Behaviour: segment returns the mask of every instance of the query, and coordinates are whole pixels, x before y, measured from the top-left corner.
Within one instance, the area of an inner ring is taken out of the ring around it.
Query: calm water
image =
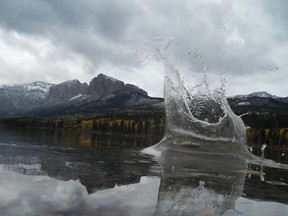
[[[189,155],[184,152],[171,156],[171,160],[161,163],[154,161],[152,157],[140,153],[141,148],[152,141],[138,138],[109,136],[100,136],[67,132],[12,130],[1,128],[0,137],[0,215],[13,216],[84,215],[171,215],[255,215],[287,215],[288,209],[288,171],[257,166],[252,167],[255,172],[248,172],[242,169],[243,161],[226,156],[198,155]],[[266,156],[287,163],[287,154],[281,150],[267,149]],[[171,161],[180,160],[174,165]],[[189,163],[184,159],[189,157]]]

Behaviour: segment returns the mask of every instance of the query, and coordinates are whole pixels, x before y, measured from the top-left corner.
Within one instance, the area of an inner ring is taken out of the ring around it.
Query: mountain
[[[37,107],[41,106],[44,102],[46,98],[50,88],[54,86],[53,84],[38,81],[27,84],[19,85],[15,85],[9,86],[5,85],[0,87],[0,115],[5,115],[14,112],[18,110],[28,110]]]
[[[239,95],[232,97],[228,98],[228,101],[233,111],[239,114],[247,112],[270,112],[274,113],[276,112],[287,113],[288,111],[288,97],[284,98],[274,96],[266,92],[256,92],[246,95]]]
[[[237,99],[238,99],[250,97],[254,97],[265,98],[273,98],[278,96],[274,96],[264,91],[259,91],[261,92],[256,92],[246,95],[237,95],[232,98]]]
[[[14,115],[29,116],[41,116],[62,115],[85,114],[91,114],[99,112],[106,112],[113,109],[134,108],[156,107],[162,106],[163,99],[149,97],[146,91],[136,86],[116,79],[102,74],[100,74],[92,80],[89,85],[76,80],[71,80],[58,84],[52,84],[39,81],[27,84],[9,86],[5,85],[0,87],[0,116]]]

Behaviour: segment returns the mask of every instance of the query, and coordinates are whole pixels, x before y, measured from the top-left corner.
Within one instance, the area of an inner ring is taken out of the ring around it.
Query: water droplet
[[[283,158],[285,156],[285,152],[284,151],[281,155]]]
[[[267,144],[263,144],[261,147],[261,159],[264,159],[264,155],[265,149],[267,146]]]
[[[263,152],[267,146],[267,144],[263,144],[261,147],[261,152]]]
[[[204,188],[205,185],[205,181],[200,180],[199,182],[199,186],[200,188]]]

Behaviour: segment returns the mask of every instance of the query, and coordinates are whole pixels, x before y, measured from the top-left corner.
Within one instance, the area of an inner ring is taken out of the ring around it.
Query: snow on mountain
[[[256,97],[265,98],[269,98],[274,97],[272,95],[264,91],[260,91],[262,92],[255,92],[248,95],[251,97]]]
[[[40,81],[36,81],[31,83],[25,84],[22,85],[24,89],[26,92],[25,96],[39,99],[44,99],[48,93],[51,86],[54,86],[54,84],[52,84]],[[21,88],[21,85],[20,86]]]
[[[83,96],[83,94],[79,94],[75,96],[68,100],[70,101],[78,98]]]
[[[26,98],[29,97],[33,97],[31,98],[32,100],[34,96],[36,98],[40,98],[44,99],[46,96],[51,86],[55,85],[53,84],[52,84],[40,81],[37,81],[33,82],[24,84],[6,85],[1,86],[0,89],[1,93],[6,93],[9,95],[13,96],[13,95]]]
[[[25,84],[9,85],[5,85],[0,87],[0,114],[4,114],[12,112],[18,110],[24,110],[39,106],[43,103],[50,88],[53,84],[38,81],[34,82]]]
[[[37,90],[37,89],[42,91],[44,92],[48,92],[50,87],[54,85],[54,84],[47,83],[42,81],[36,81],[31,83],[25,84],[23,85],[26,86],[27,86],[28,90]]]
[[[63,82],[57,85],[64,85],[69,87],[74,85],[80,83],[79,80],[75,79],[74,80],[70,80]]]
[[[246,95],[238,95],[231,97],[234,99],[241,99],[253,97],[266,98],[278,98],[277,96],[273,95],[270,94],[264,91],[259,91],[261,92],[256,92]]]

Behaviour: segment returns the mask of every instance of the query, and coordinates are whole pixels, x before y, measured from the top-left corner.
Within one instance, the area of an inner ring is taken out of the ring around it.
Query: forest
[[[165,126],[165,113],[160,111],[150,111],[146,112],[140,111],[128,111],[130,112],[99,114],[94,116],[84,117],[75,116],[45,117],[40,118],[30,117],[8,117],[0,119],[0,123],[6,127],[29,128],[46,129],[58,131],[63,131],[72,130],[95,134],[128,136],[147,137],[153,138],[153,140],[158,141],[163,137]],[[287,148],[288,144],[288,114],[284,113],[248,113],[242,117],[246,127],[248,145],[259,146],[265,143],[269,146],[276,147]]]

